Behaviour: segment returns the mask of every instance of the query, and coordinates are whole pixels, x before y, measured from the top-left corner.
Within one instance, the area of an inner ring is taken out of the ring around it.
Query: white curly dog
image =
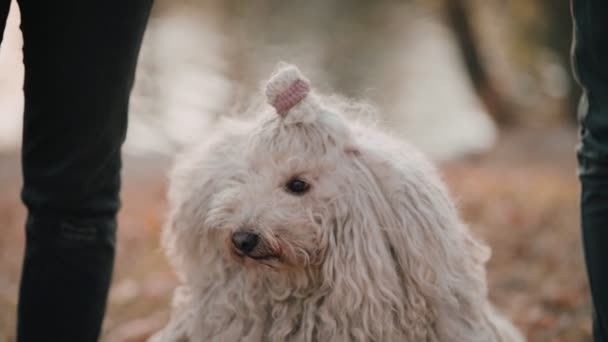
[[[488,299],[484,265],[490,250],[473,237],[461,219],[434,167],[415,149],[359,120],[346,119],[356,106],[316,95],[297,68],[284,64],[268,81],[265,92],[269,105],[254,120],[229,122],[201,145],[179,159],[172,175],[169,195],[170,217],[163,233],[163,244],[180,278],[181,286],[175,291],[171,319],[165,328],[152,337],[152,341],[402,341],[454,341],[458,342],[523,341],[522,336],[510,322],[497,313]]]

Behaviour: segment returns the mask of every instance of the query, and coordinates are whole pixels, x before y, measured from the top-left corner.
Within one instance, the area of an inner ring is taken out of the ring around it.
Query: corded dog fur
[[[153,337],[151,341],[348,341],[511,342],[524,340],[513,325],[496,311],[488,300],[485,269],[490,250],[473,236],[461,219],[434,167],[414,148],[382,132],[366,122],[348,117],[354,106],[318,96],[295,66],[283,65],[267,82],[265,93],[269,106],[250,121],[228,121],[197,147],[179,158],[172,174],[169,196],[170,216],[163,233],[163,245],[179,276],[181,284],[174,294],[173,311],[168,325]]]

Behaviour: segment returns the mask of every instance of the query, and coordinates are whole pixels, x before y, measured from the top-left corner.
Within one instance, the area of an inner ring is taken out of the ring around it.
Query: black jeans
[[[120,154],[127,127],[127,112],[138,53],[153,0],[19,0],[24,47],[25,78],[24,83],[25,105],[22,152],[23,180],[22,199],[28,210],[26,226],[26,243],[18,306],[18,341],[96,341],[100,333],[114,261],[116,222],[116,215],[120,205],[119,197],[121,158]],[[0,30],[4,26],[10,0],[0,0]]]
[[[604,0],[571,0],[574,20],[574,37],[573,64],[576,75],[584,91],[579,108],[580,143],[578,151],[579,175],[582,187],[581,202],[581,209],[583,244],[594,309],[594,322],[593,331],[595,341],[608,342],[608,40],[608,2]]]

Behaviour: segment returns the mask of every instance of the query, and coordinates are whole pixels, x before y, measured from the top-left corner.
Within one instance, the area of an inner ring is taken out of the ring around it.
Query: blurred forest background
[[[591,341],[590,307],[580,244],[578,217],[578,185],[575,172],[576,118],[575,109],[580,90],[571,77],[569,55],[572,28],[568,1],[532,0],[314,0],[304,1],[282,0],[157,0],[143,45],[131,107],[130,127],[125,149],[124,186],[116,269],[103,336],[103,341],[140,341],[164,324],[175,279],[159,247],[158,238],[165,211],[166,173],[173,155],[185,145],[204,138],[220,116],[241,114],[251,102],[259,102],[258,86],[280,60],[298,64],[319,89],[369,101],[378,107],[384,126],[419,147],[438,162],[463,215],[474,231],[492,246],[494,253],[487,269],[492,299],[525,333],[530,341]],[[18,153],[22,109],[19,16],[13,3],[0,56],[0,230],[0,342],[14,340],[16,298],[23,245],[24,210],[19,201],[20,174]]]

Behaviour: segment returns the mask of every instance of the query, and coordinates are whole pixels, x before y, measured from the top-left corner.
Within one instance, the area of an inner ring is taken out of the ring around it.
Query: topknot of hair
[[[296,66],[285,64],[280,67],[270,78],[266,85],[265,92],[267,102],[277,110],[277,113],[283,116],[294,106],[303,100],[307,96],[310,91],[310,82],[302,74]]]

